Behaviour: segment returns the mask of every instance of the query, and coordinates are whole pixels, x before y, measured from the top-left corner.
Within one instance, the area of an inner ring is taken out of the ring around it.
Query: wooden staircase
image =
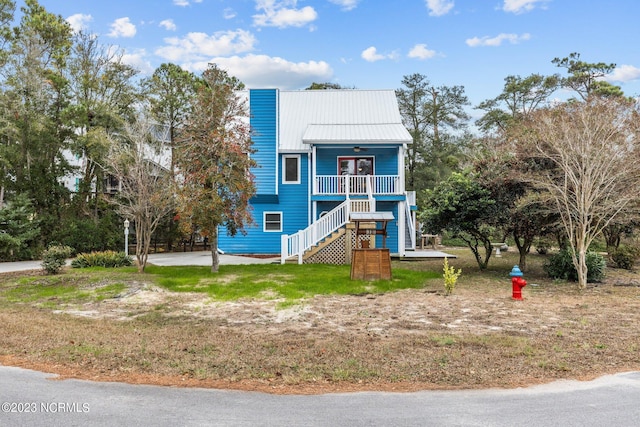
[[[303,259],[303,263],[314,263],[345,264],[345,257],[343,253],[345,250],[345,245],[344,241],[346,234],[346,227],[344,226],[329,235],[313,246],[305,251],[302,257]],[[294,264],[298,263],[297,255],[287,258],[286,263],[290,264]]]

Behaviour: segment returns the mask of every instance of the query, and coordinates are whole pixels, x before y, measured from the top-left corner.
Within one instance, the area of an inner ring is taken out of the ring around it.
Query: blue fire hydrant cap
[[[519,269],[518,265],[515,265],[511,271],[510,276],[515,277],[515,276],[519,276],[519,277],[523,276],[523,274],[521,270]]]

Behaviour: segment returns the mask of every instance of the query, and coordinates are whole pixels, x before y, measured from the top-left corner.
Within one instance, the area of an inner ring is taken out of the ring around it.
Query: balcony
[[[313,195],[328,196],[366,196],[389,195],[404,195],[404,184],[399,175],[319,175],[315,178],[313,190]]]

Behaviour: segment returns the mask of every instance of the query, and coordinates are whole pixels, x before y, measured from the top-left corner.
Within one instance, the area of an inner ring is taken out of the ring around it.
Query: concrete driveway
[[[181,266],[185,265],[208,266],[212,265],[211,251],[199,251],[197,252],[182,252],[166,253],[150,254],[148,262],[155,265],[164,266]],[[279,263],[280,257],[268,258],[255,258],[243,256],[238,256],[223,254],[219,254],[220,265],[256,264],[260,264]]]
[[[196,252],[184,252],[149,254],[148,263],[161,266],[184,266],[188,265],[203,266],[212,266],[211,251],[198,251]],[[253,258],[251,257],[220,254],[220,265],[257,264],[279,263],[280,257],[266,258]],[[33,261],[7,262],[0,262],[0,273],[23,271],[41,269],[41,261],[35,260]]]

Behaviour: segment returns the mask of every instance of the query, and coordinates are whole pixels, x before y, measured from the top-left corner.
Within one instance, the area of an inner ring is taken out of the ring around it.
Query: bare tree
[[[578,285],[581,289],[586,286],[587,278],[586,251],[593,240],[610,224],[626,212],[640,196],[640,118],[637,104],[620,98],[589,97],[586,102],[569,102],[556,107],[536,111],[526,123],[521,137],[522,147],[528,157],[533,153],[538,157],[537,168],[532,177],[532,182],[541,189],[558,211],[569,241],[574,265],[578,273]]]
[[[153,135],[157,135],[150,121],[143,117],[133,123],[125,125],[123,134],[120,139],[116,140],[112,137],[110,152],[107,158],[107,171],[117,177],[120,181],[120,193],[112,201],[117,207],[118,213],[125,218],[133,221],[135,225],[136,243],[136,253],[138,272],[144,272],[146,265],[151,241],[151,237],[161,220],[175,209],[173,181],[167,164],[168,152],[162,141],[157,141]]]

